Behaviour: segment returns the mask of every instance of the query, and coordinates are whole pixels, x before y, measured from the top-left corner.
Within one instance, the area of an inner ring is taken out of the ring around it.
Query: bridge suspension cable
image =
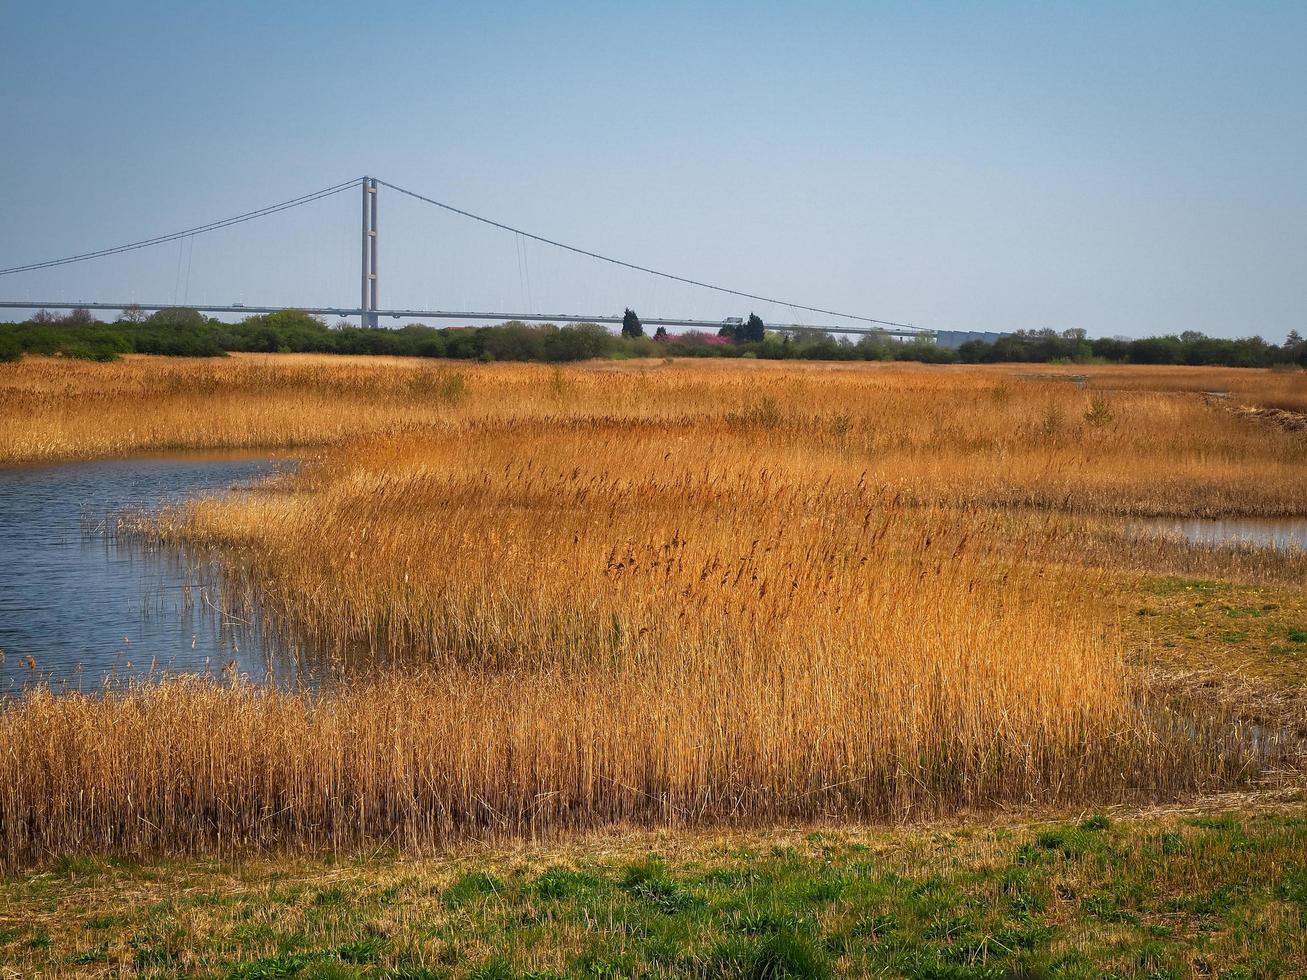
[[[378,178],[360,177],[253,211],[179,231],[109,248],[2,269],[0,276],[61,266],[141,249],[221,229],[297,207],[337,194],[371,180],[374,185],[383,185],[401,194],[492,227],[513,233],[521,239],[528,239],[617,266],[664,279],[747,299],[901,330],[916,331],[924,329],[913,324],[874,318],[756,294],[665,272],[605,255],[526,231],[446,203]]]
[[[5,275],[59,266],[131,251],[169,242],[231,226],[307,204],[358,186],[361,178],[351,180],[257,210],[184,230],[127,244],[66,257],[27,264],[0,270],[0,275]]]
[[[664,272],[607,256],[522,230],[417,193],[378,178],[376,182],[397,192],[473,220],[546,244],[588,257],[643,273],[686,284],[740,297],[791,308],[891,327],[913,330],[922,329],[912,324],[884,320],[782,300],[733,289]]]

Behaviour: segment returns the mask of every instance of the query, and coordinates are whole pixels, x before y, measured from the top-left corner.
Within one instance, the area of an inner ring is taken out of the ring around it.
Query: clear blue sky
[[[0,99],[0,267],[115,244],[229,215],[368,173],[519,226],[650,266],[809,303],[948,329],[1086,328],[1094,335],[1137,335],[1195,329],[1226,336],[1307,331],[1307,3],[644,4],[80,3],[4,1]],[[352,193],[207,238],[62,270],[0,278],[0,297],[354,305],[357,301],[358,197]],[[617,272],[469,224],[382,191],[382,305],[606,313],[629,304],[647,314],[745,315],[750,304]],[[789,314],[754,304],[767,319]]]

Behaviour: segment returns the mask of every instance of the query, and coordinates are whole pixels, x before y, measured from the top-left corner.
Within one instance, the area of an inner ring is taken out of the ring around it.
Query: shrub
[[[1110,424],[1114,418],[1109,399],[1101,393],[1095,393],[1091,398],[1090,404],[1084,414],[1085,421],[1091,426],[1097,428]]]
[[[0,363],[7,362],[16,362],[21,359],[23,352],[23,347],[16,334],[0,327]]]

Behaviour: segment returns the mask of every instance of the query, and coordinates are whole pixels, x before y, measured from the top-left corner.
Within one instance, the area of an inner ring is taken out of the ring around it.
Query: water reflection
[[[1178,536],[1191,543],[1211,547],[1230,546],[1267,547],[1283,551],[1307,549],[1307,518],[1260,519],[1242,518],[1225,519],[1155,519],[1134,524],[1134,529],[1148,533]]]
[[[155,458],[0,468],[0,678],[0,693],[12,692],[41,679],[57,687],[95,689],[107,675],[130,679],[154,672],[241,672],[256,680],[283,679],[295,672],[295,660],[254,622],[239,621],[221,613],[220,577],[214,567],[175,552],[146,549],[114,541],[106,533],[113,514],[126,508],[152,508],[196,493],[244,487],[291,463],[269,458]]]

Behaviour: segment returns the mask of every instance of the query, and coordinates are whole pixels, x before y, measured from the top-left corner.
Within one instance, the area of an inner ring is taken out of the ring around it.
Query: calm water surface
[[[1307,518],[1263,519],[1160,519],[1141,523],[1137,526],[1145,531],[1179,535],[1190,543],[1208,546],[1244,545],[1282,550],[1307,549]]]
[[[215,611],[213,576],[178,555],[153,553],[108,539],[104,531],[113,514],[127,508],[151,508],[201,492],[226,490],[247,485],[292,463],[268,459],[171,458],[121,460],[39,466],[0,468],[0,685],[0,695],[13,692],[39,679],[57,686],[96,688],[107,674],[130,678],[156,671],[218,672],[228,664],[256,679],[265,679],[275,664],[274,652],[259,630],[224,618]]]

